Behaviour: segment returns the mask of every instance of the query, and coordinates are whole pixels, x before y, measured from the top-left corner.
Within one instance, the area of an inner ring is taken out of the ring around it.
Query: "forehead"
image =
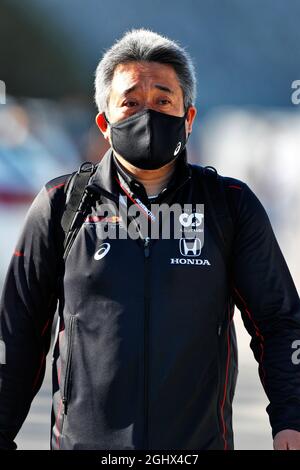
[[[121,94],[128,89],[134,86],[137,88],[148,86],[155,86],[156,83],[170,88],[173,92],[181,94],[181,87],[176,73],[173,67],[168,64],[163,64],[156,62],[127,62],[129,63],[119,64],[115,69],[112,81],[112,90],[114,93]]]

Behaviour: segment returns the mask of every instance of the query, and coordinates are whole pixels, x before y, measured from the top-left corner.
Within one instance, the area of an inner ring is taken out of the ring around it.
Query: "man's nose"
[[[140,108],[140,111],[143,111],[149,109],[155,110],[155,107],[152,102],[148,101],[145,102],[144,101]]]
[[[145,92],[140,104],[140,110],[152,109],[155,110],[155,105],[153,102],[153,97],[151,96],[150,89],[147,93],[146,89]]]

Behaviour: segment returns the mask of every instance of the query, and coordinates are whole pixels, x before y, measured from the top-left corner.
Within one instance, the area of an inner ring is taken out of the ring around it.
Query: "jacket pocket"
[[[231,380],[230,385],[231,383],[230,392],[230,400],[232,403],[235,393],[236,385],[239,371],[238,354],[237,340],[236,336],[235,327],[233,321],[232,322],[230,326],[230,339],[232,355],[231,354],[232,368]]]
[[[77,318],[73,315],[71,315],[69,323],[69,328],[67,338],[67,353],[66,362],[65,375],[63,389],[62,404],[63,402],[63,419],[67,415],[68,407],[70,399],[71,387],[71,378],[72,362],[73,346],[76,324]],[[63,429],[63,422],[62,427]]]
[[[223,330],[224,324],[219,322],[217,325],[217,382],[217,401],[216,405],[217,409],[217,417],[219,430],[219,434],[222,435],[222,422],[221,411],[222,395],[224,380],[223,366],[222,355],[222,340]]]
[[[228,431],[226,427],[226,403],[228,399],[228,383],[230,368],[230,341],[229,336],[230,320],[228,317],[226,310],[225,313],[219,320],[217,326],[217,338],[218,360],[218,382],[217,405],[217,412],[219,431],[223,450],[227,449],[227,433]]]

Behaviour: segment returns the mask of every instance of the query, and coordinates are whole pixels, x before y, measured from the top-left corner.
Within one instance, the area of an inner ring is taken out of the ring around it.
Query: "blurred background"
[[[298,245],[300,237],[300,191],[298,181],[300,166],[300,104],[291,96],[296,92],[292,87],[293,82],[300,79],[300,0],[174,0],[143,2],[139,0],[63,0],[0,0],[0,158],[0,288],[3,282],[9,261],[27,210],[34,196],[47,181],[56,176],[74,171],[82,160],[99,161],[107,148],[94,122],[96,110],[93,100],[94,71],[105,49],[131,28],[146,27],[178,41],[188,50],[195,62],[198,80],[198,113],[188,148],[189,160],[193,163],[214,165],[221,174],[245,180],[264,205],[269,215],[278,240],[299,291],[300,281],[300,258]],[[265,408],[268,403],[258,379],[257,366],[249,347],[250,339],[240,320],[240,314],[237,309],[235,314],[239,348],[239,376],[234,408],[235,449],[272,449],[271,433]],[[48,449],[49,445],[51,398],[50,368],[49,364],[45,382],[16,441],[21,449]]]

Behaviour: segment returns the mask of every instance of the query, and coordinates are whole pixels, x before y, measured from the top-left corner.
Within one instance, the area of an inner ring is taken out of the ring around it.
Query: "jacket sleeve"
[[[300,303],[297,291],[288,268],[275,236],[267,214],[259,200],[246,184],[244,184],[238,212],[233,257],[233,294],[235,302],[241,313],[244,324],[251,337],[250,346],[259,365],[259,373],[262,384],[269,400],[269,405],[267,406],[273,437],[282,429],[292,429],[300,431],[300,362],[295,348],[300,345]]]
[[[44,377],[46,356],[50,346],[51,326],[57,303],[56,289],[59,265],[58,246],[53,210],[46,185],[36,197],[27,214],[24,226],[8,269],[0,302],[0,449],[15,449],[16,445],[13,441],[28,413],[32,400],[39,389]]]

